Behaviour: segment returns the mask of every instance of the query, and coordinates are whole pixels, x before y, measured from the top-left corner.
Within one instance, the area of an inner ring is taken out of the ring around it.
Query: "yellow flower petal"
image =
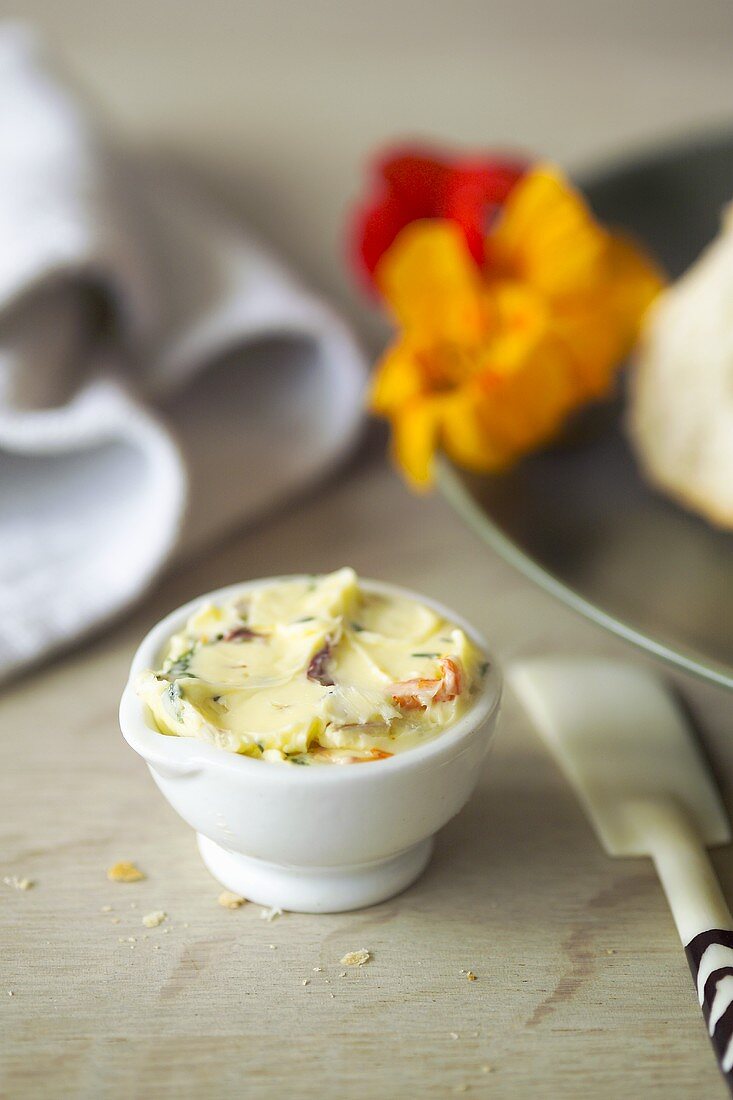
[[[418,332],[423,343],[431,338],[457,342],[479,339],[486,327],[485,309],[481,276],[468,251],[460,228],[454,222],[438,220],[423,220],[411,223],[403,229],[381,259],[376,271],[377,285],[399,323],[408,332]]]
[[[513,371],[519,364],[523,364],[530,353],[547,334],[549,319],[546,303],[531,287],[516,281],[500,281],[492,285],[496,326],[491,338],[486,343],[486,352],[483,358],[484,364],[489,363],[493,372],[506,373]]]
[[[576,404],[606,396],[610,391],[626,350],[626,341],[622,338],[615,320],[609,294],[595,301],[587,301],[555,312],[552,323],[554,334],[566,349],[571,364],[576,385]]]
[[[613,285],[612,300],[616,318],[625,345],[623,354],[627,353],[638,337],[646,311],[666,283],[660,269],[633,241],[623,234],[610,234],[608,260],[609,276]]]
[[[423,375],[413,350],[405,340],[398,340],[385,352],[378,363],[372,380],[369,398],[369,406],[372,411],[380,415],[387,416],[426,389]]]
[[[393,432],[393,453],[395,460],[414,487],[420,489],[425,489],[431,484],[433,458],[438,443],[443,402],[441,398],[418,398],[408,401],[392,418]]]
[[[456,462],[478,471],[494,471],[509,465],[529,450],[546,443],[558,433],[578,399],[571,361],[560,344],[549,335],[510,373],[493,374],[489,372],[465,387],[457,398],[446,404],[442,422],[442,438],[447,451]]]
[[[609,393],[618,372],[636,340],[645,311],[663,286],[662,276],[653,263],[630,241],[624,238],[609,236],[605,265],[605,279],[597,291],[554,306],[552,322],[557,335],[566,345],[575,364],[579,388],[579,401],[600,398]]]
[[[484,399],[482,395],[477,395],[472,386],[467,386],[453,396],[444,406],[441,428],[441,440],[446,452],[452,460],[462,467],[481,473],[496,471],[506,466],[510,460],[511,449],[500,435],[488,429],[479,411],[479,405]]]
[[[523,280],[550,298],[559,298],[578,293],[586,293],[602,274],[608,236],[594,220],[582,198],[558,171],[546,165],[528,172],[513,189],[488,241],[489,256],[501,272]]]

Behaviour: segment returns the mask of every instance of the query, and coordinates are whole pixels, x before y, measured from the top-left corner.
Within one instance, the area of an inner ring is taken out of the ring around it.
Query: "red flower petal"
[[[496,214],[526,169],[526,165],[515,162],[493,160],[474,164],[467,162],[455,169],[448,187],[443,215],[461,225],[471,254],[477,264],[483,266],[487,258],[485,254],[485,239]]]
[[[442,158],[434,157],[426,152],[407,152],[387,157],[378,168],[379,174],[389,189],[403,202],[405,209],[413,211],[412,220],[423,217],[435,217],[440,215],[453,170],[449,162]]]
[[[373,285],[375,271],[380,259],[404,226],[420,218],[450,218],[462,227],[469,250],[478,265],[485,263],[485,235],[498,209],[527,167],[526,162],[502,157],[453,157],[425,148],[415,147],[392,151],[375,163],[376,193],[355,211],[352,226],[352,250],[354,266]]]

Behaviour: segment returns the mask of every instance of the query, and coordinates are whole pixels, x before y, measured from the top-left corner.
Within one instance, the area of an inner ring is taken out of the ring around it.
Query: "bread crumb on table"
[[[466,973],[466,977],[468,981],[475,981],[477,980],[477,976],[473,971],[469,970]]]
[[[275,919],[283,915],[283,910],[277,907],[273,907],[269,908],[261,909],[260,915],[261,919],[271,922]]]
[[[371,953],[365,949],[361,949],[356,951],[350,952],[343,956],[340,961],[342,965],[351,966],[362,966],[372,958]]]
[[[218,904],[223,907],[232,910],[238,909],[246,903],[246,899],[231,891],[223,890],[218,897]]]
[[[19,877],[15,875],[10,876],[4,876],[3,881],[4,884],[14,889],[21,891],[26,891],[30,889],[35,885],[34,881],[26,877]]]
[[[140,881],[145,879],[146,875],[131,861],[120,861],[111,866],[107,871],[107,878],[111,881],[123,883],[131,883]]]
[[[153,911],[147,914],[142,917],[142,924],[148,928],[153,928],[158,926],[166,920],[167,916],[167,912],[160,910],[162,911]]]

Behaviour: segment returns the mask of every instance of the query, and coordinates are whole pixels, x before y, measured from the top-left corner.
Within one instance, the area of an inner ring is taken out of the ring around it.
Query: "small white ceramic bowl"
[[[296,767],[240,756],[193,739],[160,734],[133,687],[140,670],[157,667],[166,643],[203,601],[218,602],[281,578],[267,578],[224,588],[200,597],[168,615],[148,633],[135,654],[119,710],[124,739],[145,759],[156,783],[173,808],[195,829],[202,858],[214,877],[227,888],[255,902],[291,911],[338,912],[375,904],[403,890],[421,874],[430,859],[434,834],[464,806],[476,785],[497,719],[501,690],[499,671],[492,664],[469,711],[452,727],[425,744],[388,759],[352,766]],[[488,652],[483,638],[464,620],[436,602],[405,589],[380,582],[360,580],[366,591],[415,598],[461,626],[483,652]]]

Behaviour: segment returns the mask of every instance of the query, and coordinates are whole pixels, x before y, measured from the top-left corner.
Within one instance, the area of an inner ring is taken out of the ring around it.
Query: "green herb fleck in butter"
[[[357,763],[385,758],[428,740],[454,723],[468,707],[486,664],[463,630],[415,600],[362,590],[354,570],[346,568],[322,577],[286,579],[250,590],[222,605],[205,604],[192,615],[183,631],[170,639],[160,669],[143,672],[136,687],[161,733],[196,738],[230,751],[268,760],[302,765]]]

